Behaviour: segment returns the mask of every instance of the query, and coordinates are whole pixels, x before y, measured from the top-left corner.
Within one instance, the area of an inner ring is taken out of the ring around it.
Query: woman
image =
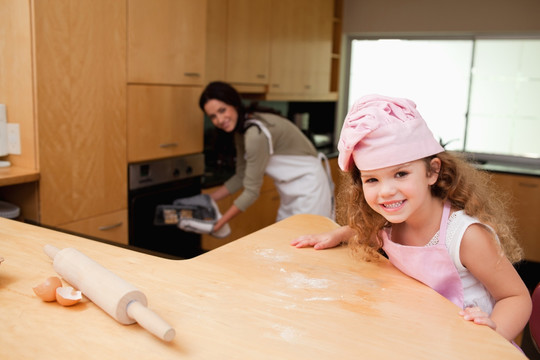
[[[217,231],[235,216],[248,209],[258,198],[264,175],[268,174],[273,179],[280,196],[280,206],[277,216],[277,221],[295,214],[306,213],[317,214],[333,218],[333,185],[327,165],[325,173],[321,160],[326,159],[323,154],[318,155],[316,149],[306,136],[289,120],[263,109],[252,106],[247,108],[243,105],[241,97],[233,87],[224,82],[212,82],[205,89],[200,97],[199,106],[209,118],[215,127],[227,133],[233,133],[236,149],[236,173],[213,193],[209,195],[217,201],[243,188],[243,192],[217,222],[212,231]]]

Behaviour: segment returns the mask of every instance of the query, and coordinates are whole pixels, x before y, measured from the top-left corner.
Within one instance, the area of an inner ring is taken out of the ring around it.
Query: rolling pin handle
[[[47,243],[44,247],[44,251],[53,261],[56,255],[60,250],[60,249],[48,244]]]
[[[175,330],[167,323],[155,313],[139,302],[134,300],[127,305],[127,313],[129,317],[133,319],[141,326],[154,335],[166,341],[171,341],[175,336]]]

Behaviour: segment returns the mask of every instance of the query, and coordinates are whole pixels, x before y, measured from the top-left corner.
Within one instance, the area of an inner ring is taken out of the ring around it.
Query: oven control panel
[[[144,162],[129,164],[128,170],[129,180],[129,190],[133,190],[165,183],[203,175],[205,166],[204,159],[204,154],[198,153],[178,157],[155,160]]]

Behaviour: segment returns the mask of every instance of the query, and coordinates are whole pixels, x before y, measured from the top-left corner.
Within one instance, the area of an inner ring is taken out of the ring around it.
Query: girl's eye
[[[365,184],[369,183],[373,183],[377,181],[375,178],[366,178],[368,179],[364,179],[363,181]]]
[[[408,172],[403,171],[399,171],[401,172],[396,173],[396,177],[398,178],[405,177],[407,174],[408,176]]]

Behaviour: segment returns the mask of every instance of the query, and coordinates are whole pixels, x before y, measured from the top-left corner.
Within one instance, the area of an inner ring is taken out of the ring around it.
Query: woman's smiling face
[[[226,103],[216,99],[212,99],[207,101],[204,107],[205,112],[212,122],[214,126],[224,131],[229,133],[233,131],[236,127],[238,120],[238,113],[236,108]]]
[[[436,182],[438,175],[438,166],[434,166],[437,170],[428,172],[425,161],[421,159],[411,162],[380,169],[365,171],[361,171],[362,187],[366,201],[372,209],[383,216],[391,223],[400,223],[405,221],[417,213],[421,207],[431,196],[430,186]],[[439,158],[431,161],[436,161],[440,162]]]

